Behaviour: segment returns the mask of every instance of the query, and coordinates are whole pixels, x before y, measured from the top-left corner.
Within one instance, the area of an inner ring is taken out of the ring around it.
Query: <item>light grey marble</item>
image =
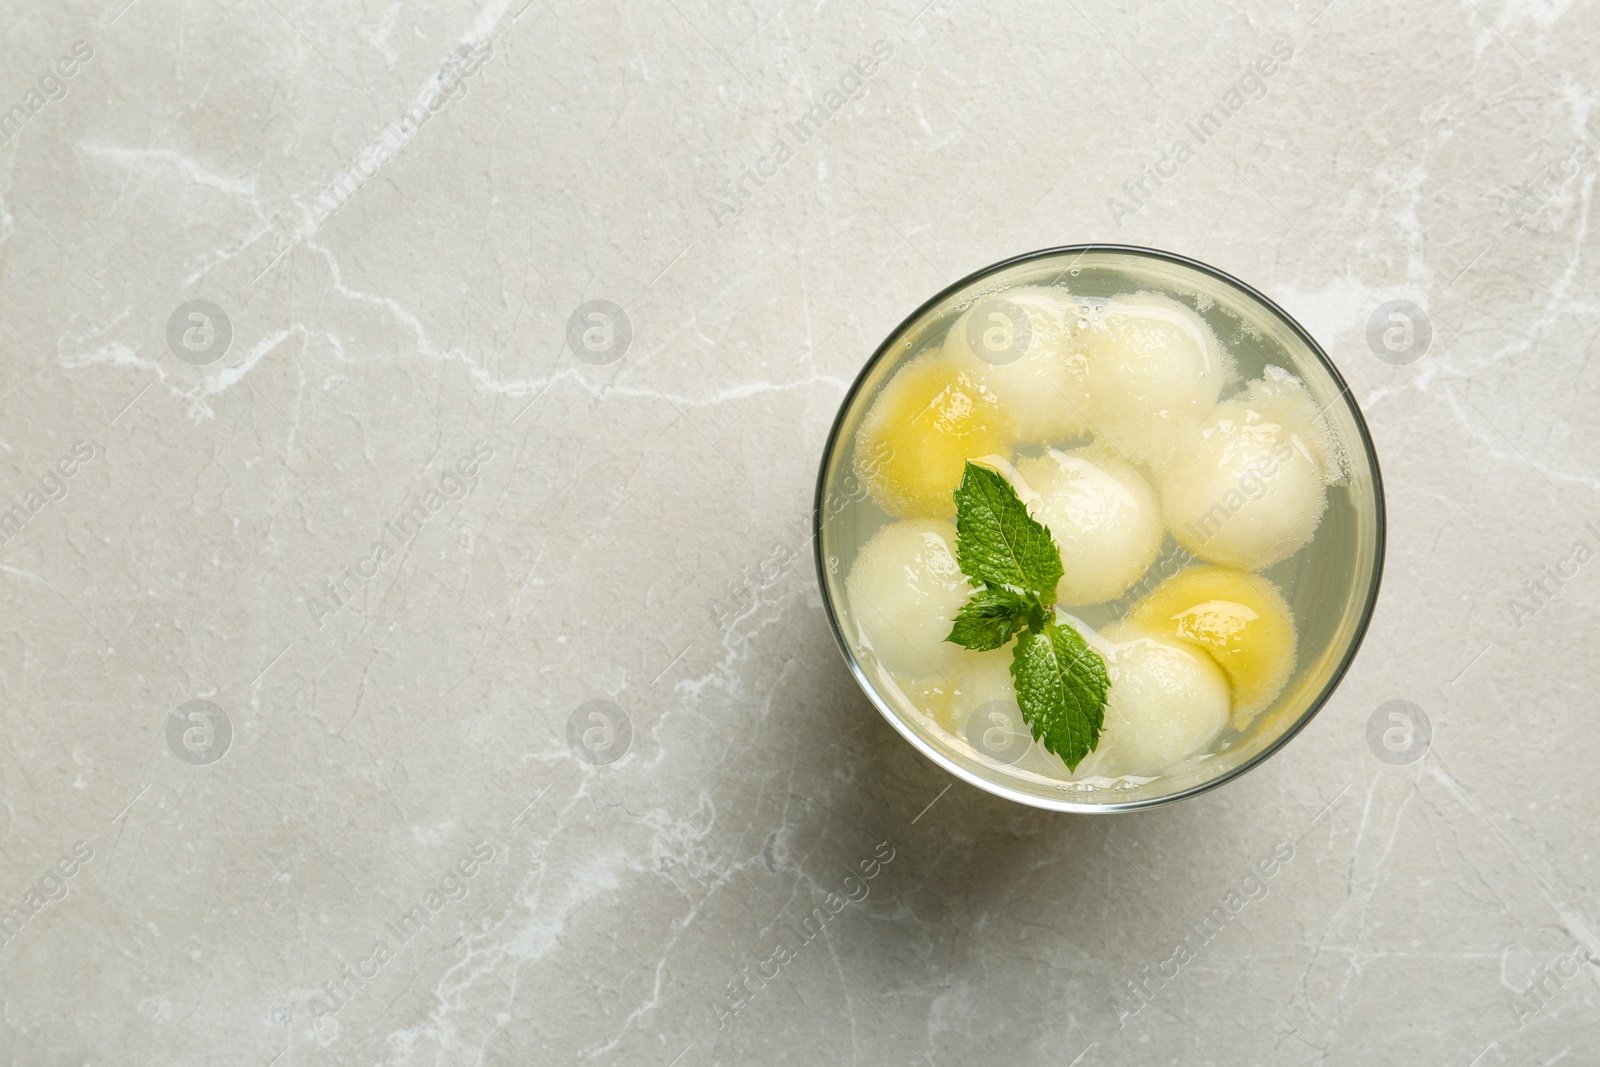
[[[1596,183],[1598,6],[1591,0],[1296,4],[663,3],[34,0],[8,9],[1,55],[0,271],[0,507],[22,506],[0,546],[0,753],[0,964],[0,1062],[23,1065],[894,1064],[1586,1064],[1600,1059],[1596,617],[1600,508]],[[890,328],[947,281],[1018,251],[1089,239],[1153,245],[1205,259],[1265,290],[1320,337],[1351,384],[1373,429],[1389,490],[1389,561],[1380,605],[1355,667],[1322,715],[1267,765],[1203,798],[1137,816],[1088,819],[1023,809],[956,782],[904,744],[856,690],[828,634],[805,530],[820,447],[847,383]],[[1391,766],[1368,747],[1368,720],[1390,699],[1414,702],[1434,728],[1422,759]],[[1423,308],[1432,339],[1414,362],[1379,359],[1368,321],[1392,299]],[[621,308],[631,335],[594,333],[577,359],[568,322],[590,300]]]

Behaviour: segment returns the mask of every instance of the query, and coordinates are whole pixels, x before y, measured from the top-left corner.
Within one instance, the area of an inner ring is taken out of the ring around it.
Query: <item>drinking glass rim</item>
[[[915,748],[945,770],[984,791],[1036,808],[1079,814],[1119,813],[1153,808],[1197,796],[1245,774],[1280,750],[1316,716],[1341,683],[1363,642],[1378,599],[1386,551],[1386,508],[1379,461],[1365,419],[1342,375],[1322,347],[1294,317],[1258,289],[1216,267],[1184,255],[1150,247],[1111,243],[1083,243],[1038,249],[989,264],[953,282],[922,303],[892,329],[863,365],[844,395],[823,447],[814,499],[812,533],[814,562],[821,596],[831,631],[857,684],[885,719]],[[1048,257],[1099,252],[1129,254],[1184,266],[1208,276],[1253,298],[1281,320],[1316,358],[1333,381],[1355,425],[1371,473],[1375,508],[1373,566],[1357,623],[1343,655],[1320,692],[1278,738],[1230,770],[1206,781],[1160,797],[1103,803],[1044,798],[985,777],[957,764],[925,741],[892,708],[867,677],[845,637],[828,586],[822,539],[827,472],[838,445],[845,419],[870,374],[916,321],[959,291],[1007,268]]]

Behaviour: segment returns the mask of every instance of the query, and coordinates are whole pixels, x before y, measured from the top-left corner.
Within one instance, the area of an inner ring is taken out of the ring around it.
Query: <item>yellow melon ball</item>
[[[935,351],[918,357],[896,372],[874,402],[856,435],[855,472],[880,507],[896,517],[947,518],[955,513],[954,492],[960,482],[966,460],[1000,452],[1002,415],[996,395]]]
[[[1281,693],[1296,665],[1296,634],[1291,609],[1275,585],[1259,575],[1220,566],[1196,566],[1182,570],[1161,584],[1131,609],[1130,618],[1139,628],[1159,636],[1178,638],[1204,649],[1223,668],[1233,693],[1232,727],[1242,730]]]

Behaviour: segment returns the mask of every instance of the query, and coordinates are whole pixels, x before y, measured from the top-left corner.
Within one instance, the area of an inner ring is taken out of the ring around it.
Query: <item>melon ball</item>
[[[1098,748],[1104,751],[1096,769],[1101,773],[1146,777],[1157,775],[1207,748],[1228,724],[1230,709],[1229,686],[1223,671],[1203,652],[1185,643],[1154,638],[1123,622],[1106,629],[1105,636],[1120,643],[1106,665],[1111,682],[1104,717],[1104,727]]]
[[[1038,444],[1063,442],[1087,433],[1086,398],[1083,382],[1084,363],[1069,325],[1078,315],[1065,292],[1032,287],[998,293],[980,299],[957,319],[943,341],[943,352],[958,368],[974,377],[998,397],[1005,415],[1002,431],[1009,444]]]
[[[1263,569],[1292,555],[1312,539],[1327,505],[1326,488],[1331,472],[1323,443],[1312,437],[1312,424],[1291,411],[1264,405],[1248,391],[1243,397],[1218,405],[1212,417],[1193,434],[1163,473],[1161,488],[1163,514],[1169,528],[1182,547],[1208,561],[1250,570]]]
[[[1014,646],[1010,644],[1000,651],[980,654],[965,669],[954,690],[949,713],[957,727],[952,731],[983,755],[1021,771],[1078,781],[1099,776],[1113,777],[1121,772],[1103,770],[1104,741],[1084,757],[1075,770],[1069,770],[1061,758],[1033,740],[1033,732],[1023,718],[1011,674]],[[1055,615],[1058,624],[1076,629],[1090,647],[1109,665],[1119,646],[1073,616],[1058,610]]]
[[[910,683],[901,688],[915,704],[947,731],[958,736],[965,736],[965,725],[980,708],[993,701],[1016,703],[1015,689],[1009,672],[1014,646],[1008,644],[1003,649],[960,656],[959,672]],[[956,646],[950,645],[958,653],[965,651]],[[1016,713],[1020,722],[1020,708]]]
[[[1102,445],[1094,445],[1067,452],[1048,450],[1041,456],[1016,460],[1016,472],[1036,497],[1031,514],[1048,528],[1061,554],[1064,573],[1056,592],[1061,605],[1098,604],[1118,597],[1145,573],[1158,554],[1164,534],[1157,494],[1137,470]]]
[[[1194,311],[1172,299],[1151,292],[1117,298],[1085,315],[1077,329],[1085,360],[1085,384],[1091,428],[1123,455],[1152,469],[1162,467],[1190,428],[1209,414],[1222,390],[1235,377],[1233,362],[1207,324]]]
[[[955,560],[956,528],[947,521],[905,520],[884,526],[861,547],[846,578],[847,597],[863,644],[871,649],[885,669],[898,678],[914,680],[938,677],[953,685],[979,656],[1000,653],[977,653],[946,641],[956,615],[974,591]]]
[[[955,514],[953,494],[960,482],[966,460],[1000,451],[1002,415],[998,398],[978,380],[935,352],[920,355],[897,371],[877,397],[858,431],[855,446],[855,473],[878,505],[893,516],[939,518]]]
[[[948,680],[939,675],[930,680],[907,681],[901,685],[902,691],[914,706],[946,732],[953,734],[959,733],[961,727],[953,707],[958,691],[952,680]]]
[[[1016,701],[1014,682],[1010,672],[1015,645],[1009,644],[1000,649],[979,654],[957,681],[953,706],[957,714],[969,713],[992,701]]]
[[[918,710],[951,734],[958,730],[955,718],[955,687],[949,679],[937,676],[916,681],[908,680],[901,681],[901,691]]]
[[[1198,566],[1187,568],[1170,577],[1134,606],[1129,616],[1133,623],[1153,636],[1184,640],[1205,650],[1227,675],[1233,697],[1232,728],[1243,731],[1257,714],[1269,707],[1282,691],[1294,669],[1296,658],[1296,634],[1292,611],[1277,587],[1264,577],[1226,567]]]
[[[1309,457],[1317,466],[1326,484],[1334,484],[1344,477],[1345,458],[1319,407],[1299,379],[1283,368],[1269,365],[1264,368],[1262,377],[1251,383],[1240,398],[1264,418],[1277,423],[1299,438]]]
[[[1003,649],[981,654],[959,681],[953,707],[958,733],[973,749],[995,762],[1008,765],[1015,764],[1028,754],[1033,740],[1031,731],[1022,716],[1010,670],[1013,657],[1013,645]]]

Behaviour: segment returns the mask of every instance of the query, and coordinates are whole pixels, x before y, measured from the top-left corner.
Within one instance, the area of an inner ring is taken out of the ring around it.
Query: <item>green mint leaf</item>
[[[957,505],[957,559],[962,570],[976,584],[986,583],[1034,594],[1045,608],[1053,606],[1063,570],[1058,551],[1047,528],[1031,517],[1012,486],[1002,474],[968,461],[954,497]]]
[[[1103,660],[1074,628],[1050,621],[1039,631],[1026,631],[1018,637],[1011,668],[1021,712],[1035,739],[1074,770],[1086,755],[1096,747],[1103,724],[1103,712],[1110,683]]]
[[[1028,621],[1031,609],[1030,600],[1006,589],[985,588],[976,593],[960,610],[953,622],[953,628],[946,640],[976,651],[986,651],[1001,648]]]

